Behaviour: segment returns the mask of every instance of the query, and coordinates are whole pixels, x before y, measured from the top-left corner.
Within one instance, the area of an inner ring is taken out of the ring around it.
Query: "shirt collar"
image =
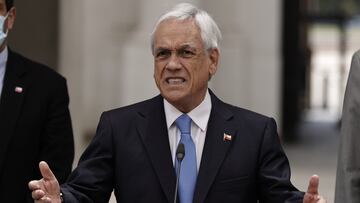
[[[4,50],[1,52],[0,53],[0,69],[5,68],[8,58],[8,50],[7,45]]]
[[[202,131],[206,131],[208,121],[210,116],[211,108],[212,107],[210,95],[208,89],[207,91],[204,100],[195,108],[187,114],[192,120]],[[164,100],[164,107],[167,125],[168,129],[171,127],[174,122],[179,116],[183,114],[182,112],[177,109],[165,99]]]

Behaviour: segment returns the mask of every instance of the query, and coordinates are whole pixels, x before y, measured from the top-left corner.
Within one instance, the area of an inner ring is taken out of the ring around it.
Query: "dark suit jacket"
[[[9,50],[0,105],[0,203],[16,203],[33,202],[27,185],[30,180],[42,178],[39,173],[38,164],[40,160],[45,160],[50,164],[54,171],[60,182],[64,182],[71,170],[74,153],[74,148],[71,122],[68,107],[69,100],[66,83],[65,79],[49,68],[35,62],[29,60]],[[21,87],[22,91],[15,91],[15,87]]]
[[[171,156],[162,97],[158,96],[152,99],[140,103],[103,113],[94,139],[82,156],[77,169],[71,175],[68,182],[61,187],[66,202],[91,202],[100,203],[107,202],[114,187],[117,202],[134,202],[169,203],[173,202],[176,178]],[[212,106],[202,158],[197,180],[196,190],[194,196],[194,203],[256,203],[258,199],[262,202],[302,202],[303,194],[290,184],[290,171],[288,161],[280,144],[276,130],[276,125],[273,119],[233,106],[223,103],[211,93]],[[232,140],[224,140],[224,133],[232,135]]]

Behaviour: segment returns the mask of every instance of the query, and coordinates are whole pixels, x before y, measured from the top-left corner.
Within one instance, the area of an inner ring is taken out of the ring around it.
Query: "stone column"
[[[133,33],[136,28],[139,17],[137,13],[139,1],[129,0],[104,0],[100,1],[96,0],[62,0],[60,3],[60,46],[59,67],[61,73],[67,77],[70,95],[70,105],[73,123],[76,147],[76,160],[90,140],[94,133],[101,113],[106,110],[120,106],[119,101],[121,98],[127,96],[122,94],[120,85],[125,76],[122,73],[122,60],[124,56],[124,51],[123,46]]]
[[[205,9],[212,15],[219,25],[223,35],[223,40],[220,45],[221,53],[221,59],[219,69],[217,73],[213,78],[211,82],[211,86],[218,95],[226,101],[238,106],[244,107],[276,118],[279,125],[280,124],[281,80],[280,48],[281,22],[281,1],[277,0],[262,1],[260,0],[229,0],[225,1],[209,0],[202,0],[200,4]]]

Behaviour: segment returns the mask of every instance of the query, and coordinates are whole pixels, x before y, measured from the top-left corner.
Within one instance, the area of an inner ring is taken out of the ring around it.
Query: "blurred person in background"
[[[81,158],[78,165],[65,184],[59,185],[56,177],[44,161],[39,164],[43,179],[31,181],[29,184],[35,203],[58,202],[73,203],[108,202],[113,189],[118,202],[138,202],[165,203],[174,202],[176,196],[176,180],[178,175],[179,181],[178,196],[181,203],[216,203],[220,202],[233,203],[280,202],[307,203],[321,203],[326,201],[318,194],[318,176],[312,176],[307,193],[298,191],[291,183],[289,162],[281,146],[274,119],[237,107],[224,103],[208,88],[208,81],[216,73],[220,55],[218,45],[221,35],[219,28],[207,12],[185,3],[176,6],[160,18],[153,31],[151,45],[154,61],[154,76],[160,95],[142,102],[103,113],[95,136]],[[179,142],[185,146],[185,154],[180,166],[178,155],[184,154],[181,150],[177,151]]]
[[[360,49],[353,56],[348,79],[344,99],[341,123],[341,137],[338,160],[335,196],[335,203],[360,203]]]
[[[52,168],[59,182],[64,182],[71,171],[74,154],[74,147],[72,129],[70,115],[68,107],[69,101],[66,80],[52,69],[36,62],[30,60],[16,53],[9,48],[7,44],[7,37],[13,28],[16,16],[16,10],[13,0],[0,0],[0,203],[20,203],[33,202],[28,187],[28,182],[33,179],[41,178],[38,168],[38,162],[41,160],[46,160]]]

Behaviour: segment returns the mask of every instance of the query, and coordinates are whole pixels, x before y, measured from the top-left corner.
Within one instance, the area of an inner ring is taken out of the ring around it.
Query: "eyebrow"
[[[193,50],[197,50],[197,48],[193,46],[189,45],[191,44],[186,44],[181,46],[180,45],[180,49],[185,49],[189,48]]]
[[[154,53],[158,53],[163,51],[167,51],[171,49],[163,47],[157,47],[159,48],[155,48]]]
[[[176,49],[179,50],[185,49],[189,48],[193,50],[197,50],[197,48],[193,46],[190,45],[192,44],[185,44],[183,45],[182,45],[178,48]],[[168,48],[160,46],[160,47],[155,48],[155,52],[166,51],[166,50],[170,50],[172,49]]]

